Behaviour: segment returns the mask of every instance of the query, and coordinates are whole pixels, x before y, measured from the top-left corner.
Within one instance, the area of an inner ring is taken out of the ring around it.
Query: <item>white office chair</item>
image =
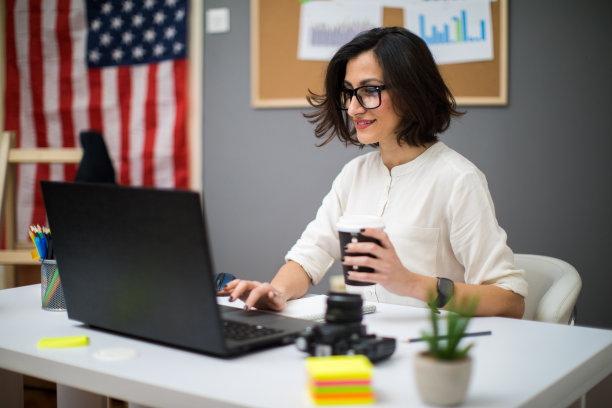
[[[525,300],[525,310],[523,319],[574,325],[576,311],[575,306],[582,284],[580,276],[574,267],[568,263],[559,259],[545,256],[529,254],[515,254],[515,266],[526,271],[525,276],[528,283],[528,294]]]

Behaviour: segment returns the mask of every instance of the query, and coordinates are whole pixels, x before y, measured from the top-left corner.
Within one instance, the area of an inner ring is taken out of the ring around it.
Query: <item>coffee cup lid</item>
[[[348,232],[359,232],[363,228],[373,228],[384,229],[384,223],[381,217],[368,215],[356,215],[345,215],[341,216],[336,225],[337,229],[341,231]]]

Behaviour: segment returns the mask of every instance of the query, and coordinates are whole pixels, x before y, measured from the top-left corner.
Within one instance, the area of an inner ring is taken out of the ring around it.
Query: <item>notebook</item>
[[[308,295],[298,300],[289,302],[283,311],[278,312],[283,315],[308,320],[313,320],[321,323],[325,322],[325,317],[327,310],[327,300],[328,296],[324,295]],[[377,310],[376,302],[364,301],[362,307],[362,315],[373,313]],[[227,297],[219,297],[216,302],[221,305],[225,305],[235,307],[241,307],[245,304],[241,301],[237,300],[231,304]]]
[[[216,356],[233,356],[261,348],[291,343],[299,333],[317,323],[264,311],[247,311],[218,305],[213,281],[214,271],[203,208],[198,192],[129,187],[108,184],[74,183],[43,181],[41,185],[69,319],[80,321],[92,327]]]

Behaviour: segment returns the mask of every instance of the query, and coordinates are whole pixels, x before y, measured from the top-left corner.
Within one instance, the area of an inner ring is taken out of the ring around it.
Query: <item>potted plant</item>
[[[445,316],[441,317],[433,295],[428,303],[430,311],[431,333],[423,333],[423,339],[428,343],[428,349],[418,354],[415,358],[415,376],[418,392],[426,404],[449,406],[459,404],[465,397],[470,381],[472,360],[468,353],[473,344],[460,347],[459,343],[463,338],[469,322],[475,311],[478,300],[475,298],[463,299],[458,305],[453,297],[450,301]],[[446,320],[446,332],[441,334],[440,326],[440,320]]]

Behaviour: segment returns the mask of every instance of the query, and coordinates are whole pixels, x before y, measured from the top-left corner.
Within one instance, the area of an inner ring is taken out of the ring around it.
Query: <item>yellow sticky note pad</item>
[[[338,355],[340,356],[317,357],[310,357],[305,360],[309,378],[309,393],[316,405],[346,405],[369,404],[374,402],[375,397],[371,382],[373,367],[368,358],[362,355]]]
[[[83,335],[79,335],[77,336],[64,337],[46,338],[42,338],[38,343],[38,348],[61,348],[74,347],[85,346],[89,344],[89,340],[87,336]]]
[[[310,357],[306,359],[306,366],[311,378],[320,381],[339,379],[347,380],[352,379],[369,379],[372,374],[372,364],[364,355],[354,355],[352,356],[342,355],[340,356],[318,357]]]

